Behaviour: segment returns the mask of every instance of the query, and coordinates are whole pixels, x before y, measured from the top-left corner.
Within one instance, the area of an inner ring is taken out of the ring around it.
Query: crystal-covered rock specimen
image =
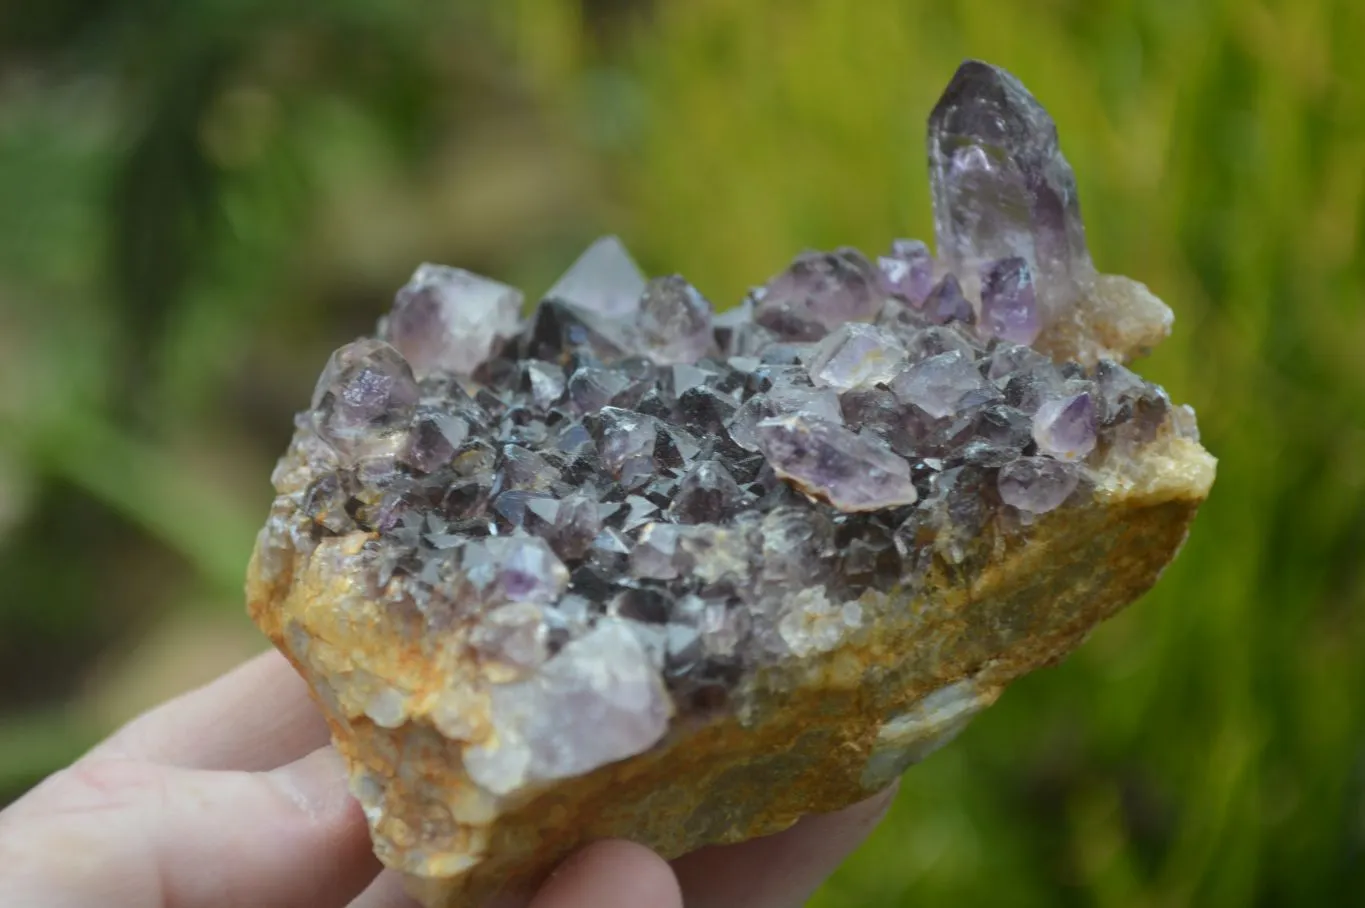
[[[1117,361],[1161,335],[1160,308],[1137,284],[1092,273],[1070,176],[1047,115],[1010,75],[970,62],[957,74],[930,121],[940,250],[902,239],[875,266],[855,250],[805,254],[734,310],[713,318],[709,303],[679,276],[647,281],[615,238],[594,244],[521,323],[518,291],[455,269],[424,266],[383,322],[383,337],[346,344],[328,362],[273,479],[277,494],[254,554],[248,585],[251,614],[308,680],[347,762],[378,853],[428,906],[480,906],[498,892],[526,887],[586,840],[625,835],[672,857],[697,847],[773,833],[810,811],[837,809],[876,790],[949,739],[1018,676],[1064,657],[1095,624],[1146,591],[1178,548],[1214,476],[1191,412]]]

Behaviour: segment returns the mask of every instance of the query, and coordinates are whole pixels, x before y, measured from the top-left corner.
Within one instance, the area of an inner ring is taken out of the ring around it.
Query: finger
[[[347,908],[420,908],[420,905],[405,892],[400,874],[386,869]]]
[[[347,794],[342,760],[329,747],[271,773],[209,772],[124,760],[86,760],[53,777],[0,817],[0,868],[11,868],[8,885],[20,893],[10,904],[136,908],[151,905],[180,908],[342,908],[378,873],[360,808]]]
[[[893,801],[896,785],[879,794],[836,813],[808,816],[781,833],[736,845],[707,847],[676,860],[674,865],[688,908],[796,908],[804,903],[817,888],[880,822]]]
[[[531,901],[529,908],[682,908],[683,902],[676,877],[667,863],[652,851],[638,844],[620,840],[593,843],[572,856],[551,875]]]
[[[249,661],[216,680],[153,709],[130,722],[91,752],[90,756],[144,760],[182,767],[202,769],[265,770],[283,765],[328,743],[328,729],[313,701],[309,698],[305,682],[279,652],[272,650]]]

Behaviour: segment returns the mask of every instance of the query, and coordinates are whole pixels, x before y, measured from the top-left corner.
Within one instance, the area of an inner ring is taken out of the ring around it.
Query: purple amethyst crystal
[[[1062,460],[1072,461],[1084,459],[1096,446],[1096,411],[1091,393],[1084,392],[1072,396],[1045,401],[1039,408],[1033,419],[1033,437],[1040,451]]]
[[[779,338],[792,341],[815,341],[842,324],[852,321],[871,321],[880,311],[884,298],[877,269],[859,251],[841,248],[833,253],[802,253],[788,268],[771,279],[762,292],[756,311],[757,323],[775,332]]]
[[[909,464],[883,443],[854,433],[845,428],[818,420],[789,416],[770,419],[760,423],[757,430],[762,451],[778,475],[792,480],[808,493],[828,500],[837,509],[850,512],[880,509],[915,503],[917,493],[911,480]]]
[[[519,290],[461,269],[423,263],[399,292],[385,326],[386,337],[408,361],[419,377],[439,372],[471,373],[490,356],[496,343],[515,334],[524,297]]]
[[[1060,507],[1075,490],[1078,484],[1078,474],[1074,466],[1042,457],[1025,457],[1007,464],[1000,469],[998,480],[998,488],[1002,501],[1011,506],[1034,515],[1046,513]]]
[[[1093,274],[1080,213],[1074,174],[1060,150],[1054,121],[1018,79],[1002,69],[979,61],[964,61],[930,115],[928,146],[938,256],[957,274],[975,276],[982,265],[999,259],[1022,258],[1033,276],[1045,318],[1076,298],[1077,284]]]
[[[981,271],[982,325],[990,335],[1012,343],[1026,345],[1031,344],[1041,330],[1036,297],[1028,264],[1021,257],[1010,257],[983,265]]]
[[[975,313],[963,293],[960,282],[952,273],[946,275],[928,294],[923,305],[925,315],[931,323],[940,325],[955,321],[969,324],[975,320]]]

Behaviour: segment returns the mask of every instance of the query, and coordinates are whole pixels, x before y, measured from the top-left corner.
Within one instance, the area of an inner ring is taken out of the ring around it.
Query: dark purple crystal
[[[1019,257],[1011,257],[984,264],[981,271],[982,326],[990,335],[1015,344],[1027,345],[1032,343],[1039,333],[1041,326],[1032,278],[1027,262]]]
[[[926,318],[933,324],[946,324],[953,321],[971,323],[975,321],[975,313],[963,293],[958,279],[951,272],[935,285],[924,301],[923,308]]]

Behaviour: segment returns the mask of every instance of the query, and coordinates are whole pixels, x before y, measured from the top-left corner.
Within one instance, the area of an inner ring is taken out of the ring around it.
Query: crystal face
[[[651,748],[679,717],[741,710],[766,668],[831,652],[918,593],[935,570],[969,582],[979,548],[1007,549],[1024,535],[1088,502],[1106,460],[1141,446],[1197,437],[1192,413],[1116,361],[1055,361],[1041,339],[1068,310],[1090,266],[1072,180],[1050,118],[1014,77],[986,64],[966,63],[929,119],[937,249],[902,238],[874,261],[855,249],[803,253],[738,306],[722,313],[680,275],[648,279],[614,236],[594,243],[523,320],[521,291],[459,269],[424,264],[400,292],[378,338],[348,343],[329,359],[277,478],[280,493],[261,545],[305,562],[324,546],[348,543],[350,577],[417,644],[457,640],[486,684],[491,738],[463,750],[467,776],[493,795],[572,776]],[[367,715],[377,724],[402,722],[392,695],[376,695]],[[468,733],[453,706],[436,717],[443,734]]]
[[[599,239],[590,246],[546,294],[546,298],[559,300],[586,312],[611,318],[627,316],[636,310],[645,287],[646,278],[619,238],[611,235]]]
[[[519,290],[461,269],[425,263],[417,269],[409,283],[399,291],[386,326],[387,339],[400,351],[419,376],[441,372],[471,373],[489,357],[496,342],[517,332],[523,295]]]

